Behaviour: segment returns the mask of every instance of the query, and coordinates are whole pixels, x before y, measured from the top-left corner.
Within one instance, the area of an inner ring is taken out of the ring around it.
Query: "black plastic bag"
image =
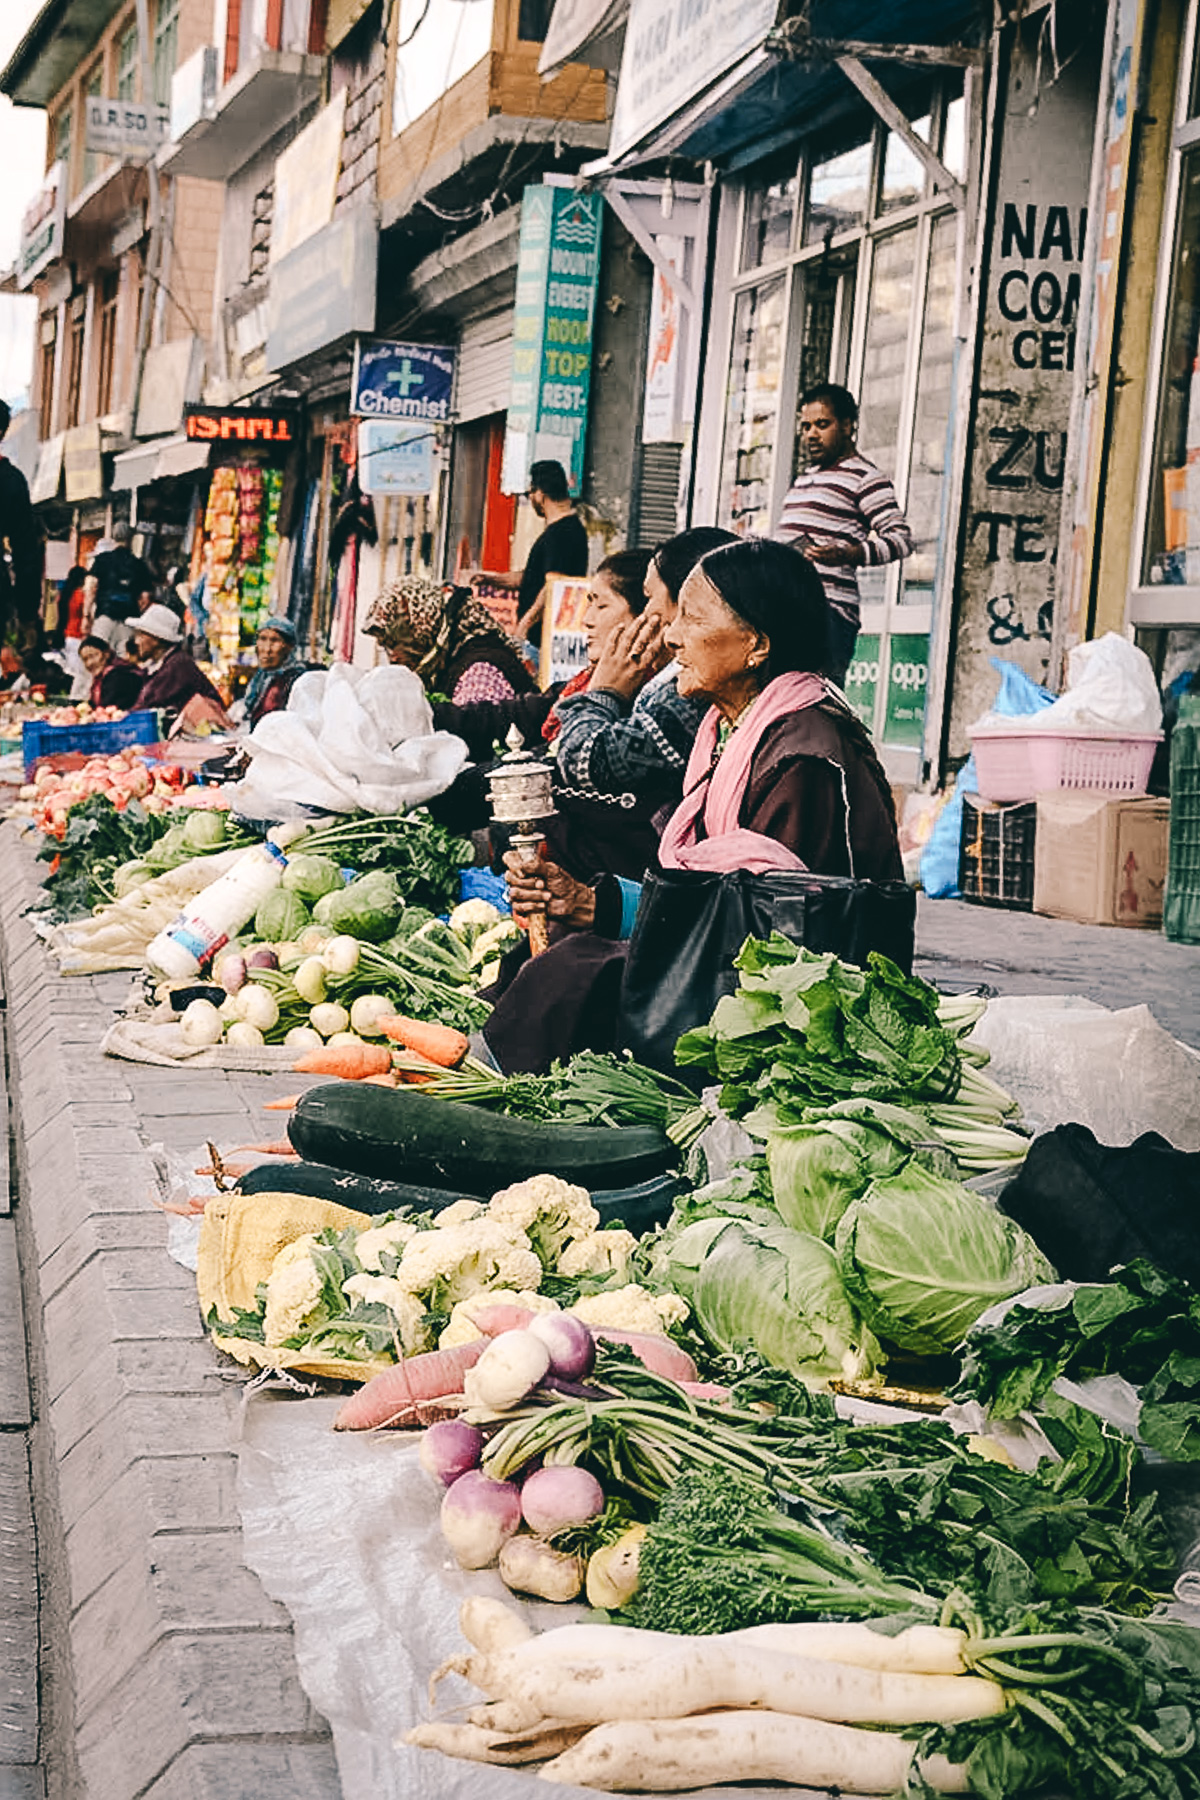
[[[1026,1230],[1064,1278],[1081,1282],[1105,1282],[1113,1268],[1144,1256],[1175,1277],[1200,1286],[1200,1154],[1178,1151],[1157,1133],[1146,1133],[1127,1147],[1106,1147],[1082,1124],[1066,1124],[1036,1138],[1021,1169],[999,1198],[1000,1208]]]
[[[674,1049],[680,1035],[708,1021],[719,998],[735,990],[739,978],[732,962],[747,937],[768,938],[774,930],[815,952],[832,952],[848,963],[864,966],[871,950],[881,952],[910,974],[913,958],[916,894],[902,882],[879,883],[803,872],[720,873],[674,870],[646,877],[623,977],[619,1041],[636,1059],[660,1070],[675,1072]]]

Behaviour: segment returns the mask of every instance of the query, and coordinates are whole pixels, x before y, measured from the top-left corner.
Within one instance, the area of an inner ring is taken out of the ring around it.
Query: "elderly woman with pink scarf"
[[[658,849],[661,868],[718,872],[791,870],[877,881],[900,880],[902,871],[892,794],[869,737],[838,688],[825,675],[830,643],[828,602],[810,561],[789,546],[758,538],[722,547],[707,554],[686,580],[666,641],[677,661],[679,691],[709,700],[684,779],[684,798],[666,826]],[[484,1035],[502,1069],[537,1069],[578,1047],[608,1048],[613,1040],[624,946],[637,912],[638,884],[606,878],[592,888],[576,882],[553,865],[510,858],[508,882],[515,910],[539,908],[575,932],[521,972],[495,1008]]]

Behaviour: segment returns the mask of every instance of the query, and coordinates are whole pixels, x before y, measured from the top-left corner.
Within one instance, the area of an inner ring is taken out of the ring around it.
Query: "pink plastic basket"
[[[970,732],[976,759],[979,794],[986,799],[1003,802],[1029,800],[1041,792],[1062,789],[1103,791],[1116,794],[1135,795],[1144,794],[1161,733],[1132,735],[1067,733],[1031,726],[1024,731],[978,729]]]

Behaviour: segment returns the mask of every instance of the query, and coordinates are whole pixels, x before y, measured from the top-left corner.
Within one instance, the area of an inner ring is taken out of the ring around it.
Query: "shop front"
[[[624,172],[642,167],[716,164],[719,182],[715,229],[690,286],[708,297],[691,507],[692,523],[714,522],[743,534],[771,534],[800,461],[796,427],[800,394],[823,380],[848,386],[860,403],[859,447],[893,482],[912,529],[916,551],[903,562],[860,571],[862,630],[847,682],[852,704],[881,744],[893,779],[914,783],[922,774],[925,706],[935,613],[951,605],[966,393],[973,321],[968,303],[983,119],[983,52],[974,41],[978,16],[968,7],[906,5],[884,19],[874,6],[810,8],[805,38],[771,6],[747,10],[718,28],[707,7],[669,18],[658,0],[632,0],[606,180],[619,189]],[[666,91],[647,77],[656,57],[671,72]],[[671,214],[673,180],[660,181],[663,214]]]
[[[1165,692],[1200,681],[1200,257],[1200,49],[1197,0],[1190,0],[1179,61],[1161,247],[1150,339],[1148,394],[1127,616],[1138,643],[1151,655]]]

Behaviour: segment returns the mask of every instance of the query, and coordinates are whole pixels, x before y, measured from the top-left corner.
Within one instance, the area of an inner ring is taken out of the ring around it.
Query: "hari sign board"
[[[366,418],[444,423],[450,420],[456,351],[444,347],[384,341],[357,344],[351,390],[350,413]]]
[[[621,156],[690,103],[749,54],[761,47],[775,23],[779,0],[744,0],[737,6],[725,0],[632,0],[626,31],[608,154],[611,160]]]
[[[578,493],[582,481],[592,361],[594,316],[599,280],[603,203],[601,196],[555,185],[528,186],[523,198],[514,313],[512,378],[507,420],[502,488],[509,493],[525,491],[533,462],[556,459],[565,468],[572,493]]]

